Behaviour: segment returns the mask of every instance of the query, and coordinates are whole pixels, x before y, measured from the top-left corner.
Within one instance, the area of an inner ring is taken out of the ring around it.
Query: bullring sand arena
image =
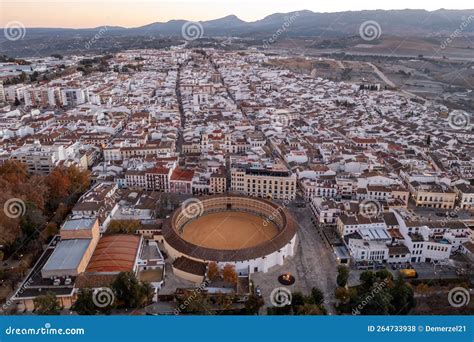
[[[266,222],[259,216],[244,212],[219,212],[206,215],[188,223],[183,228],[182,238],[187,241],[196,245],[209,248],[226,250],[247,248],[256,246],[275,237],[278,233],[278,229],[276,225],[271,222]]]
[[[215,262],[221,265],[230,264],[234,266],[239,274],[245,274],[257,272],[267,272],[270,267],[284,264],[285,259],[294,255],[296,240],[297,226],[289,211],[285,207],[266,199],[235,195],[217,195],[190,199],[187,204],[180,207],[169,217],[163,222],[162,233],[164,246],[169,256],[173,261],[173,271],[177,276],[195,283],[201,283],[205,276],[205,266],[210,262]]]

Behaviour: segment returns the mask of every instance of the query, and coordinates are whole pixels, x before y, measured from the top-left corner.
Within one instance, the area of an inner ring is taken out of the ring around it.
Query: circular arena
[[[221,266],[228,264],[234,265],[238,273],[244,274],[256,272],[266,272],[270,267],[283,264],[285,258],[293,255],[296,241],[296,225],[287,209],[273,202],[258,198],[228,195],[219,195],[186,200],[164,223],[162,231],[164,246],[170,256],[174,261],[173,266],[175,273],[190,280],[200,281],[203,266],[199,272],[199,264],[203,265],[210,262],[215,262]]]

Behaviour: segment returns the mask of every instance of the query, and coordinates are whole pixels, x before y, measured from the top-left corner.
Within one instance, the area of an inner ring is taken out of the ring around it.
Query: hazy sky
[[[310,0],[229,0],[213,1],[191,0],[183,1],[161,0],[50,0],[0,0],[0,27],[6,26],[10,21],[18,21],[27,27],[95,27],[105,25],[113,25],[129,27],[139,26],[158,21],[167,21],[171,19],[206,20],[222,17],[233,13],[243,20],[250,21],[260,19],[270,14],[278,12],[288,12],[306,9],[318,12],[333,12],[350,10],[373,9],[403,9],[408,8],[433,10],[441,8],[458,9],[474,8],[472,0],[403,0],[391,1],[369,0],[328,0],[324,1]]]

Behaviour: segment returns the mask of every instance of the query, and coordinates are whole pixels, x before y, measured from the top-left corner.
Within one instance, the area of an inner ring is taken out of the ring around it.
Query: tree
[[[292,308],[290,305],[286,305],[282,307],[268,307],[267,310],[267,314],[270,315],[291,315]]]
[[[16,188],[17,192],[23,195],[27,201],[33,203],[35,207],[44,212],[45,204],[48,199],[49,193],[49,189],[45,182],[45,177],[37,175],[32,175],[27,180],[20,184]],[[34,191],[31,190],[34,189]]]
[[[230,294],[222,294],[217,297],[217,303],[221,309],[225,309],[226,310],[231,308],[235,298],[234,295]]]
[[[59,230],[59,229],[56,223],[52,222],[50,222],[46,225],[45,230],[45,231],[48,237],[51,237],[57,234]]]
[[[43,227],[46,221],[44,216],[41,210],[37,209],[34,204],[30,202],[26,202],[26,209],[20,220],[21,228],[24,235],[27,239],[38,234],[38,227]]]
[[[375,273],[376,277],[380,280],[392,280],[393,278],[392,273],[386,269],[381,269],[383,270],[380,270]]]
[[[79,194],[85,191],[89,188],[90,182],[90,171],[83,171],[74,166],[70,167],[66,168],[66,173],[71,183],[70,194]]]
[[[253,294],[251,294],[245,304],[245,308],[247,315],[254,315],[258,314],[259,310],[264,304],[264,300],[260,297]]]
[[[323,315],[324,313],[318,305],[312,304],[305,304],[303,305],[298,307],[296,313],[294,314],[299,315]]]
[[[402,276],[399,276],[395,282],[394,286],[389,290],[389,292],[392,298],[391,303],[393,307],[390,314],[408,314],[411,309],[415,306],[414,292],[412,288],[406,283]]]
[[[76,301],[72,308],[72,310],[76,312],[80,315],[94,315],[97,313],[98,309],[93,300],[93,290],[86,288],[80,290]]]
[[[362,281],[362,286],[368,288],[372,287],[375,281],[376,281],[376,277],[374,273],[370,271],[365,271],[361,273],[360,278],[361,283]]]
[[[64,203],[60,203],[58,207],[57,207],[51,220],[53,222],[58,226],[64,221],[68,214],[69,210],[69,208]]]
[[[212,262],[208,264],[208,268],[207,275],[210,281],[216,281],[221,279],[221,273],[218,266],[216,262]]]
[[[20,82],[23,83],[25,83],[27,81],[28,77],[26,73],[24,72],[22,72],[19,77],[20,78]]]
[[[393,309],[391,302],[392,298],[388,292],[383,290],[377,291],[375,289],[361,296],[360,295],[359,300],[364,304],[361,310],[361,314],[366,315],[388,315]]]
[[[126,308],[138,308],[143,306],[148,303],[151,295],[152,290],[150,285],[145,283],[140,283],[132,272],[121,272],[117,277],[112,284],[112,287],[117,296],[116,299],[120,305]]]
[[[28,77],[30,78],[30,82],[36,82],[38,79],[39,73],[36,71],[35,71]]]
[[[291,305],[293,308],[295,307],[304,305],[305,301],[305,297],[302,292],[297,291],[297,292],[292,293],[292,296]]]
[[[234,266],[230,264],[226,264],[223,269],[222,276],[223,274],[223,279],[224,281],[232,284],[236,284],[238,279],[236,271]]]
[[[312,303],[318,305],[322,305],[324,302],[324,296],[323,292],[319,289],[315,287],[313,287],[311,291],[311,299]]]
[[[28,173],[27,165],[18,161],[12,160],[6,160],[0,167],[0,172],[2,183],[4,182],[7,184],[1,184],[6,186],[10,186],[10,188],[15,188],[21,184],[27,182],[29,176]]]
[[[143,297],[143,301],[142,305],[147,305],[151,303],[153,299],[154,293],[154,289],[149,282],[141,282],[141,287],[140,292],[141,290],[141,296]]]
[[[340,287],[345,287],[347,283],[349,275],[349,271],[347,267],[342,265],[341,264],[338,268],[337,285]]]
[[[36,312],[40,315],[58,315],[62,309],[54,293],[48,292],[44,295],[37,296],[34,300],[34,304]]]
[[[66,173],[64,168],[55,168],[46,178],[46,182],[50,190],[50,201],[55,201],[59,202],[68,196],[70,185],[71,187],[71,182]]]
[[[202,293],[194,293],[188,296],[178,298],[178,308],[181,308],[182,312],[189,313],[210,314],[210,305],[208,297]]]
[[[6,215],[10,212],[3,209],[7,202],[8,201],[16,197],[16,193],[15,195],[7,188],[1,187],[5,190],[0,191],[0,208],[1,206],[0,215],[0,245],[4,245],[7,252],[9,247],[14,245],[16,241],[20,239],[21,235],[20,220],[18,217],[13,217],[10,215]]]
[[[335,289],[335,296],[340,302],[345,303],[350,299],[349,292],[345,287],[340,287]]]
[[[135,234],[137,230],[141,227],[141,224],[139,220],[112,220],[109,225],[105,234],[107,235],[118,234]]]

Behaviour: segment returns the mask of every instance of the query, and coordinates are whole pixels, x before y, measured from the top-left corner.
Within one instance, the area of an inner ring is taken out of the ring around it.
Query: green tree
[[[382,269],[382,270],[377,271],[375,275],[380,280],[386,280],[384,279],[392,280],[393,278],[392,273],[386,269]]]
[[[34,304],[36,312],[40,315],[58,315],[62,309],[59,302],[56,297],[54,293],[48,292],[44,295],[37,296],[34,300]]]
[[[390,294],[386,291],[382,290],[377,292],[374,288],[370,293],[360,296],[359,299],[363,306],[362,311],[361,309],[361,314],[366,315],[388,315],[393,309],[391,302],[392,298]]]
[[[110,314],[112,309],[115,307],[114,302],[109,305],[105,307],[100,306],[100,307],[95,304],[94,299],[94,292],[92,289],[84,288],[79,291],[77,299],[75,303],[71,309],[76,312],[80,315],[87,315],[106,314]]]
[[[363,271],[360,276],[360,280],[362,284],[363,287],[367,288],[371,288],[375,282],[376,281],[376,277],[374,273],[371,271]]]
[[[140,283],[132,272],[121,272],[112,284],[112,287],[117,297],[117,301],[122,307],[129,308],[138,308],[142,307],[147,304],[152,294],[152,289],[150,285],[146,283]]]
[[[292,295],[291,305],[293,308],[299,306],[301,306],[305,304],[305,297],[301,292],[297,291],[298,292],[293,292]]]
[[[323,292],[319,289],[315,287],[313,287],[311,291],[311,298],[312,304],[321,305],[324,303],[324,296]]]
[[[392,297],[391,303],[393,307],[391,311],[391,314],[399,315],[404,314],[408,314],[411,309],[415,306],[414,292],[412,288],[406,283],[403,277],[399,276],[395,282],[393,287],[389,290]]]
[[[98,307],[94,304],[93,297],[93,290],[86,288],[80,290],[76,301],[72,308],[72,310],[76,312],[80,315],[95,315],[97,312]]]
[[[337,284],[340,287],[345,287],[347,283],[349,275],[349,271],[347,267],[342,265],[341,265],[338,267]]]

